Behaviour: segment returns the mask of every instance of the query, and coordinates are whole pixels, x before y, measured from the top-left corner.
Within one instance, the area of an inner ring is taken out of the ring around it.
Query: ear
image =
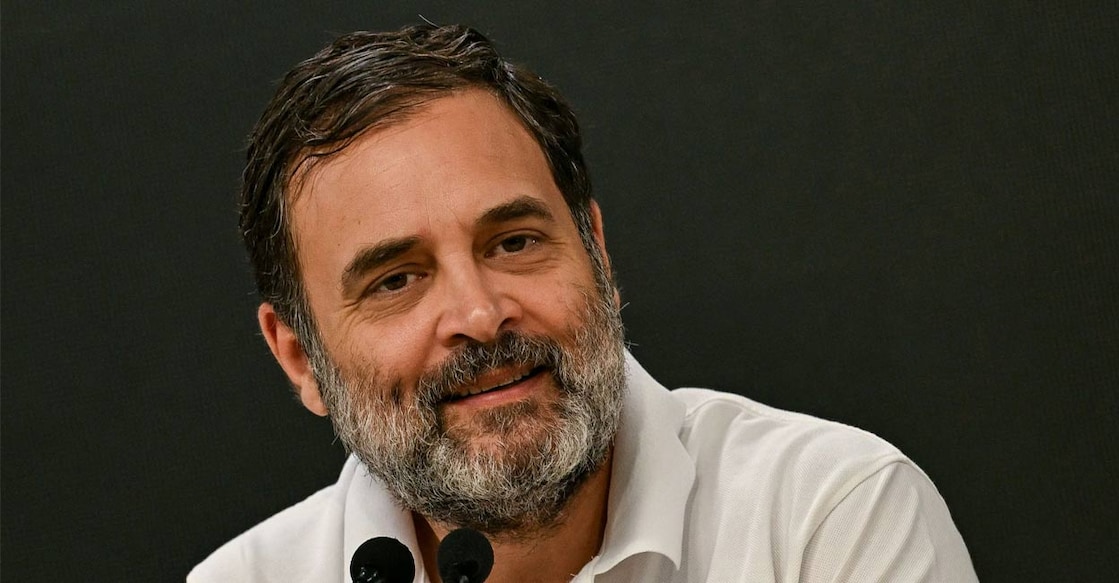
[[[610,264],[610,259],[606,249],[603,221],[601,210],[596,201],[592,199],[589,204],[592,226],[592,232],[595,242],[599,248],[600,253],[607,273],[608,281],[613,279],[612,268]],[[614,293],[615,304],[620,306],[620,293],[615,286]]]
[[[320,393],[318,385],[306,354],[300,342],[291,328],[281,321],[270,303],[264,302],[258,309],[258,321],[264,337],[274,356],[295,388],[304,406],[313,413],[325,417],[328,413]]]

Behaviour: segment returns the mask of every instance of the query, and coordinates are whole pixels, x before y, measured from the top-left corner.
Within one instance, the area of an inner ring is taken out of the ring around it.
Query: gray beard
[[[384,379],[370,366],[351,373],[342,371],[321,352],[309,351],[323,397],[340,440],[384,485],[401,506],[438,523],[473,528],[497,537],[520,538],[558,525],[569,498],[605,461],[620,421],[625,389],[623,330],[611,288],[599,270],[597,294],[584,289],[585,305],[563,340],[508,331],[489,344],[467,344],[436,367],[423,374],[413,395],[407,397],[401,379]],[[485,432],[487,447],[471,443],[470,437],[447,428],[439,407],[456,389],[490,370],[507,365],[528,366],[551,376],[560,396],[557,402],[547,405],[528,400],[486,410],[471,420],[475,435]]]

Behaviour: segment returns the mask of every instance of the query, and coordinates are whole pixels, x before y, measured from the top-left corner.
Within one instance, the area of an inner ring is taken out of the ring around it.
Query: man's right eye
[[[411,273],[397,273],[386,277],[381,280],[370,289],[375,293],[382,293],[398,291],[420,278],[419,274]]]

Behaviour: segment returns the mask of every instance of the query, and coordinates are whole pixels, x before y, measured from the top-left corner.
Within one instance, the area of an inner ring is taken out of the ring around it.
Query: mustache
[[[542,368],[557,370],[562,369],[563,351],[557,341],[545,336],[532,336],[514,331],[505,331],[489,343],[472,342],[465,344],[440,363],[422,374],[418,383],[417,392],[421,405],[433,406],[451,397],[464,385],[472,384],[479,377],[494,370],[506,367],[528,367],[534,370]]]

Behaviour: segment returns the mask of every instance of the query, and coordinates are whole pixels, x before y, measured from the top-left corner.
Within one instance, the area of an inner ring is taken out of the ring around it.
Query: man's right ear
[[[281,321],[270,303],[264,302],[258,309],[258,322],[264,337],[274,356],[296,389],[303,404],[310,411],[321,416],[326,416],[328,411],[322,399],[318,384],[302,345],[291,328]]]

